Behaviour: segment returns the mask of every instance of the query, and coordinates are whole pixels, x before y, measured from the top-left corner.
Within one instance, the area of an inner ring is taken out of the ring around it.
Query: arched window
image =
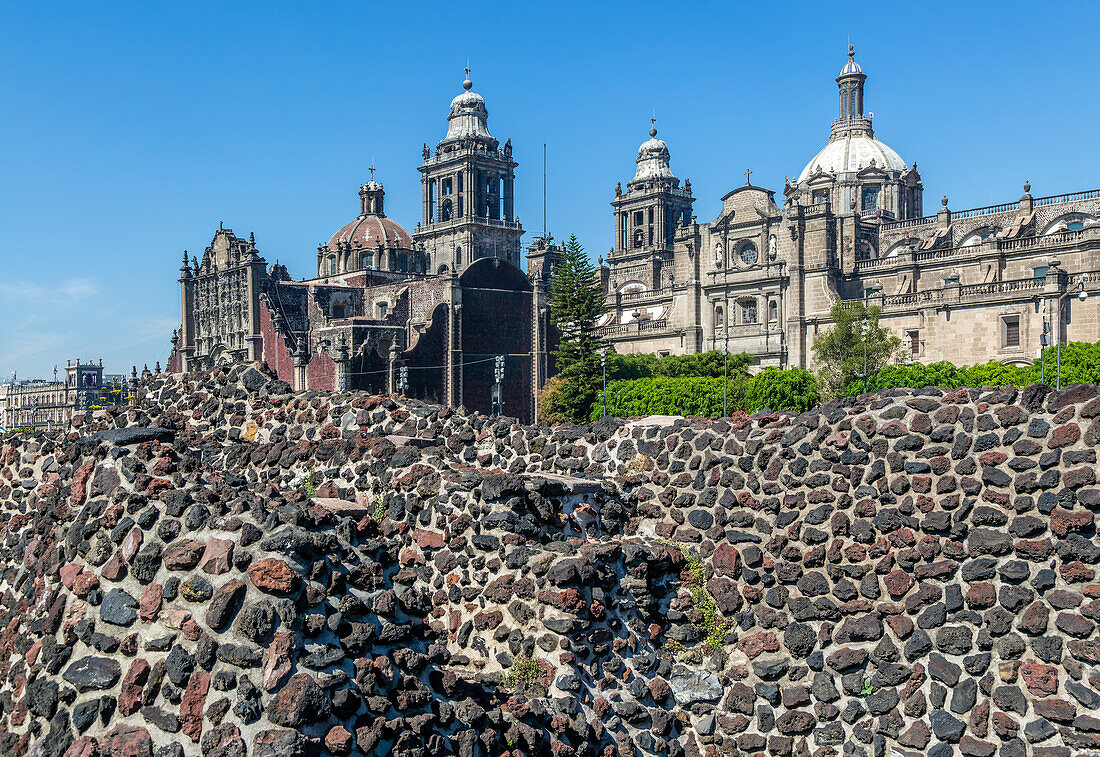
[[[724,311],[722,305],[717,305],[715,308],[715,326],[716,330],[723,328],[724,324]]]
[[[452,204],[450,199],[446,199],[441,205],[441,221],[450,221],[452,214]]]
[[[769,304],[769,321],[774,322],[778,320],[778,303],[772,299]]]
[[[633,245],[635,248],[639,248],[643,247],[644,243],[644,235],[643,230],[639,229],[635,231],[633,241]]]
[[[335,275],[337,271],[337,265],[335,256],[331,256],[327,258],[327,263],[326,270],[328,275]]]

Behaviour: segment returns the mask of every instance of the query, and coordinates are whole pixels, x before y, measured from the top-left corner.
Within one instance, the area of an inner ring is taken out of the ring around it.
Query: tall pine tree
[[[560,340],[555,351],[558,374],[558,383],[553,403],[569,421],[584,422],[588,418],[597,396],[601,372],[600,353],[604,345],[597,332],[597,321],[606,311],[604,293],[595,267],[588,258],[574,234],[564,246],[562,259],[552,277],[550,303],[551,317],[560,334]]]

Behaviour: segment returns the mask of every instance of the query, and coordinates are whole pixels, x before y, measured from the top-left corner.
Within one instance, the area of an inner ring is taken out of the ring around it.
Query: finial
[[[188,251],[184,249],[183,254],[183,265],[186,266],[188,265]]]
[[[251,246],[255,246],[255,239],[254,232],[250,232],[250,234],[249,241]]]
[[[649,135],[652,137],[656,137],[657,133],[655,126],[655,116],[651,118],[651,128],[649,131]]]
[[[1024,189],[1025,194],[1030,192],[1031,186],[1029,182],[1029,180],[1025,180]]]
[[[946,195],[944,195],[941,200],[942,204],[943,207],[946,208],[948,204],[948,199]]]
[[[374,179],[374,176],[375,168],[373,165],[373,159],[372,162],[369,168],[371,180],[373,183]]]
[[[468,63],[465,69],[466,78],[463,83],[463,88],[468,91],[472,88],[472,82],[470,79],[470,68]]]
[[[849,44],[849,50],[848,55],[850,59],[854,59],[854,46],[853,44]]]

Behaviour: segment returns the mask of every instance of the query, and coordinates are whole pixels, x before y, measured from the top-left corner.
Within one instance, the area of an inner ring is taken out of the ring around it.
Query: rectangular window
[[[1037,266],[1033,268],[1034,272],[1034,279],[1042,279],[1046,277],[1048,270],[1048,266]]]
[[[755,300],[746,300],[741,303],[742,315],[742,324],[757,324],[757,308]]]
[[[654,210],[651,206],[648,210],[648,221],[652,224],[654,220]]]
[[[452,186],[453,186],[451,178],[447,178],[443,180],[443,195],[446,196],[452,194]]]
[[[917,357],[920,353],[920,349],[919,330],[911,330],[907,332],[907,336],[910,343],[910,354]]]
[[[813,193],[812,199],[813,205],[827,203],[829,199],[829,190],[815,190]]]
[[[644,217],[643,212],[639,210],[634,212],[634,226],[641,226],[644,222]]]
[[[872,187],[863,187],[861,191],[862,203],[862,209],[866,210],[870,209],[874,209],[878,207],[879,191],[879,187],[874,186]]]
[[[1007,316],[1002,318],[1003,330],[1003,346],[1009,348],[1020,347],[1020,323],[1019,316]]]
[[[377,305],[378,315],[378,319],[385,319],[387,315],[388,311],[388,303],[380,303]]]

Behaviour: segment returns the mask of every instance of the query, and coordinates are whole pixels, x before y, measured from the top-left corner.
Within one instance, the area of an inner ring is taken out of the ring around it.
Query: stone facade
[[[395,757],[665,755],[1072,757],[1100,752],[1100,540],[1097,536],[1100,388],[1092,386],[895,391],[827,404],[811,413],[744,415],[718,421],[656,418],[572,426],[524,426],[459,410],[353,392],[300,392],[256,369],[237,366],[200,375],[149,376],[132,406],[78,416],[70,430],[0,439],[0,514],[6,523],[0,593],[7,615],[0,636],[0,748],[4,755],[128,755],[133,757],[391,755]]]
[[[528,422],[537,417],[536,396],[553,367],[549,354],[555,338],[543,292],[550,269],[534,288],[519,268],[521,227],[513,212],[514,168],[510,141],[501,150],[487,129],[487,109],[467,77],[463,92],[451,103],[448,132],[432,156],[426,147],[421,173],[426,214],[413,235],[384,213],[385,190],[373,177],[359,188],[360,213],[317,248],[316,277],[295,282],[283,264],[267,265],[252,236],[246,241],[224,227],[217,231],[201,262],[185,254],[180,276],[182,327],[174,336],[170,369],[177,372],[203,371],[219,365],[264,361],[295,389],[354,389],[394,393],[487,411],[500,393],[504,412]],[[504,380],[498,388],[494,369],[497,356],[504,356]],[[545,244],[531,253],[556,259],[558,247]]]
[[[688,182],[676,197],[670,245],[659,232],[651,245],[648,213],[638,228],[622,209],[644,206],[659,181],[632,182],[613,199],[616,241],[606,263],[609,313],[603,331],[617,351],[682,354],[714,349],[753,353],[759,365],[815,367],[811,346],[818,332],[831,324],[829,313],[835,302],[865,301],[883,308],[882,322],[905,341],[905,358],[927,363],[945,359],[959,365],[995,360],[1026,364],[1036,357],[1045,322],[1050,346],[1061,340],[1096,341],[1100,336],[1100,297],[1078,298],[1079,292],[1100,293],[1100,190],[1033,198],[1028,184],[1018,202],[952,212],[945,197],[937,214],[924,216],[922,178],[917,170],[876,137],[863,103],[866,77],[851,51],[838,81],[840,111],[831,128],[829,142],[785,188],[781,206],[773,191],[746,183],[725,195],[715,220],[696,223]],[[671,171],[667,146],[653,134],[638,152],[638,175],[655,175],[675,193],[678,181]]]
[[[29,428],[60,429],[68,424],[74,413],[86,411],[90,406],[118,402],[118,396],[109,396],[111,390],[116,387],[105,385],[102,360],[95,362],[83,362],[78,359],[66,363],[64,381],[14,381],[5,385],[0,397],[0,429]]]

